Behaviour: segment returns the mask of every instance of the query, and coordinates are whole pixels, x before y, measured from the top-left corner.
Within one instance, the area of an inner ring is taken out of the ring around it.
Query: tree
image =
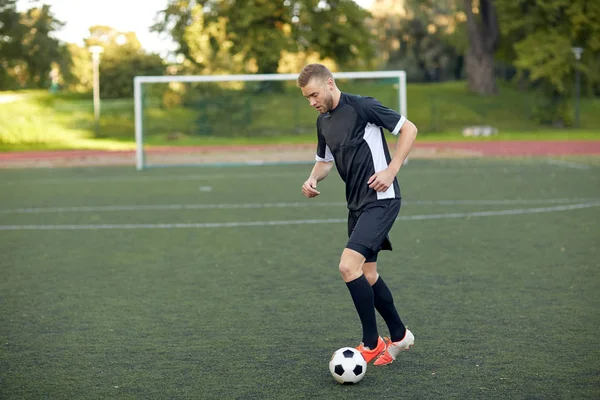
[[[158,54],[148,54],[144,52],[141,45],[134,32],[121,32],[107,26],[92,26],[90,30],[90,37],[84,40],[87,48],[94,45],[99,45],[103,47],[104,51],[101,57],[100,70],[100,95],[105,98],[124,98],[133,96],[133,80],[135,76],[144,75],[162,75],[164,71],[164,62]]]
[[[580,70],[590,87],[600,82],[600,3],[596,1],[576,0],[530,0],[524,1],[498,0],[498,11],[503,37],[510,44],[505,53],[512,57],[514,64],[520,71],[519,77],[526,78],[533,84],[541,88],[546,98],[536,116],[543,122],[558,125],[569,124],[570,118],[567,96],[571,90],[575,68],[579,65]],[[577,65],[571,47],[583,47],[584,52],[581,62]]]
[[[22,39],[22,59],[27,65],[28,78],[35,86],[42,87],[46,87],[49,80],[49,74],[53,62],[60,63],[65,54],[61,49],[62,45],[59,41],[51,36],[51,33],[61,29],[64,25],[64,23],[56,19],[51,12],[49,5],[43,5],[39,8],[34,8],[30,9],[22,15],[21,22],[26,29]]]
[[[54,63],[63,64],[69,61],[62,58],[66,55],[61,43],[57,39],[53,38],[51,34],[62,27],[63,23],[54,17],[49,6],[45,5],[37,8],[32,8],[21,14],[16,11],[16,0],[1,0],[0,8],[0,88],[11,88],[29,85],[39,87],[45,87],[49,79],[49,73]]]
[[[370,9],[373,16],[371,24],[372,28],[377,34],[380,58],[385,60],[385,68],[402,69],[407,71],[409,79],[428,82],[449,79],[460,79],[462,70],[463,54],[466,49],[466,38],[464,34],[464,28],[466,16],[459,8],[457,0],[375,0]]]
[[[378,58],[381,63],[380,67],[392,69],[408,69],[406,63],[402,62],[406,60],[406,37],[403,37],[402,26],[410,20],[405,7],[401,2],[394,0],[374,0],[369,10],[373,16],[369,21],[370,29],[375,36],[378,47]]]
[[[16,6],[16,0],[0,0],[0,89],[7,89],[12,88],[16,83],[13,77],[11,77],[9,72],[18,64],[22,52],[21,39],[24,32],[24,28],[20,22],[20,15],[17,11]]]
[[[277,73],[282,53],[317,52],[322,58],[330,57],[345,67],[363,68],[373,56],[372,37],[364,25],[364,20],[370,15],[351,0],[283,0],[279,1],[263,0],[169,0],[167,7],[157,15],[157,22],[152,29],[158,32],[169,34],[179,46],[178,52],[182,54],[200,70],[215,70],[225,59],[237,64],[229,66],[230,71],[238,69],[245,72]]]
[[[467,77],[467,82],[469,90],[484,95],[494,94],[498,91],[495,83],[494,66],[494,55],[499,43],[500,33],[494,0],[464,0],[465,12],[467,16],[467,29],[469,41],[469,46],[465,60],[465,66]]]
[[[201,72],[207,74],[232,73],[242,72],[244,63],[244,54],[234,54],[232,51],[233,42],[229,39],[227,29],[227,22],[226,18],[219,18],[213,21],[207,21],[205,17],[205,13],[202,6],[198,5],[191,9],[191,17],[194,22],[190,23],[184,30],[182,39],[183,45],[179,48],[185,51],[186,59]]]
[[[78,45],[74,43],[68,43],[65,48],[69,55],[70,63],[66,66],[61,64],[60,67],[64,82],[68,90],[78,92],[84,92],[92,90],[92,72],[92,63],[90,53],[87,48]]]

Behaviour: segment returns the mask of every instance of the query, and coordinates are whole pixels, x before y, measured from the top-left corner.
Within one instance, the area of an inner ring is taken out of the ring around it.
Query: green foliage
[[[194,65],[199,68],[203,74],[215,74],[238,73],[243,72],[244,58],[243,54],[236,54],[232,52],[233,42],[228,38],[227,29],[227,18],[219,18],[215,21],[205,21],[205,14],[201,5],[195,5],[191,11],[191,18],[194,22],[185,28],[182,40],[185,42],[185,48]]]
[[[53,63],[68,64],[68,55],[58,40],[53,38],[51,34],[61,28],[64,24],[53,16],[50,6],[44,5],[38,8],[32,8],[21,14],[16,11],[16,0],[5,0],[0,5],[0,89],[12,89],[20,87],[47,87],[49,80],[49,74]]]
[[[107,26],[92,26],[90,30],[90,37],[86,39],[86,47],[97,45],[102,46],[104,50],[101,55],[100,70],[100,93],[102,98],[129,98],[133,96],[133,80],[135,76],[148,75],[164,75],[164,62],[158,54],[148,54],[144,52],[135,33],[131,32],[124,33]]]
[[[598,1],[577,0],[538,0],[524,1],[498,0],[497,4],[501,28],[504,39],[511,47],[511,51],[504,51],[505,55],[512,56],[515,65],[521,72],[518,78],[524,77],[543,88],[547,98],[547,105],[542,112],[542,119],[554,122],[568,123],[566,110],[569,110],[563,98],[572,92],[574,71],[578,67],[589,87],[600,83],[600,6]],[[571,49],[573,47],[582,47],[584,51],[581,61],[577,63]]]
[[[155,54],[130,53],[113,55],[111,53],[107,53],[102,62],[100,70],[101,81],[100,88],[101,96],[105,98],[128,98],[133,96],[133,80],[135,76],[150,75],[164,75],[164,66],[163,61],[159,55]]]
[[[47,87],[49,82],[49,74],[52,62],[60,62],[65,54],[61,52],[61,45],[59,41],[51,36],[51,33],[60,29],[64,23],[55,19],[50,10],[50,6],[46,5],[42,5],[42,7],[28,10],[22,17],[22,23],[26,28],[26,34],[21,38],[23,45],[23,60],[27,65],[29,82],[34,83],[38,87]]]
[[[274,2],[266,0],[236,1],[205,0],[201,1],[170,0],[165,10],[159,14],[159,22],[152,27],[156,31],[170,34],[179,46],[179,50],[199,71],[218,71],[224,68],[232,73],[237,71],[267,73],[277,72],[282,53],[315,52],[323,58],[330,57],[344,67],[358,68],[368,66],[373,55],[372,36],[363,23],[369,14],[350,0],[290,0]]]
[[[436,0],[423,1],[411,0],[407,1],[402,4],[393,0],[376,0],[370,10],[373,15],[370,25],[377,33],[379,59],[385,69],[399,69],[407,71],[409,82],[428,82],[452,79],[461,79],[462,71],[462,56],[466,48],[465,15],[460,10],[456,1]]]
[[[16,10],[16,0],[5,0],[0,5],[0,71],[0,89],[13,89],[27,87],[49,87],[51,79],[50,73],[52,69],[55,77],[60,70],[61,82],[68,90],[83,91],[91,89],[92,79],[92,71],[91,56],[87,48],[91,45],[102,45],[105,49],[101,65],[101,73],[104,79],[101,86],[102,96],[106,98],[123,97],[131,97],[133,92],[133,77],[137,75],[162,75],[164,71],[164,62],[158,55],[145,53],[134,33],[121,33],[109,27],[92,27],[85,47],[80,47],[74,44],[62,44],[51,35],[65,24],[53,16],[50,6],[46,5],[30,9],[20,15]]]
[[[501,14],[502,30],[512,41],[515,51],[515,65],[520,69],[529,71],[531,81],[545,80],[560,93],[568,92],[570,85],[566,82],[571,80],[576,63],[571,48],[577,46],[585,48],[580,68],[584,74],[594,76],[590,63],[600,52],[600,3],[582,0],[566,1],[567,0],[539,1],[522,3],[505,0],[498,3]]]
[[[61,69],[63,71],[63,77],[67,90],[77,92],[82,92],[92,90],[92,65],[90,53],[86,47],[83,47],[73,43],[66,44],[66,46],[71,62],[69,68]]]
[[[20,21],[20,15],[17,11],[16,6],[16,0],[2,0],[0,4],[0,89],[15,89],[19,86],[17,81],[14,76],[14,68],[22,62],[19,59],[22,52],[22,47],[21,38],[24,33],[24,28]]]

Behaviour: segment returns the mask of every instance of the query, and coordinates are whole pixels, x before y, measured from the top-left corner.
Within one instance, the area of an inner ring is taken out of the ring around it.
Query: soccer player
[[[348,288],[361,322],[363,331],[362,342],[357,348],[368,363],[376,358],[374,365],[384,365],[392,363],[401,351],[409,349],[414,343],[414,335],[405,327],[396,309],[391,292],[377,271],[377,257],[380,250],[393,250],[388,234],[400,210],[401,196],[396,176],[411,149],[417,134],[415,125],[393,110],[384,106],[374,98],[343,93],[338,88],[330,70],[322,64],[309,64],[303,68],[297,79],[297,85],[312,106],[320,113],[317,119],[317,141],[316,162],[308,178],[302,186],[302,194],[310,199],[318,196],[317,183],[326,178],[334,163],[341,178],[345,183],[348,214],[348,242],[341,256],[339,271]],[[375,310],[382,316],[390,332],[390,337],[384,341],[378,334]],[[400,134],[392,159],[384,136],[383,127],[395,135]]]

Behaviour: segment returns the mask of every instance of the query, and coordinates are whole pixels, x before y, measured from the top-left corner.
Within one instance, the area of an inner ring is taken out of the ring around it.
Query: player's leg
[[[365,256],[357,251],[349,248],[345,248],[341,256],[339,267],[339,271],[341,275],[343,280],[347,283],[355,280],[360,277],[363,273],[362,268],[365,261]]]
[[[379,275],[377,271],[377,262],[375,261],[369,261],[367,259],[363,265],[363,272],[365,276],[369,282],[371,286],[373,286],[379,277]]]
[[[386,338],[386,351],[381,354],[376,360],[374,364],[380,366],[392,363],[401,351],[409,349],[414,343],[414,336],[404,325],[398,314],[397,310],[394,304],[393,297],[391,292],[377,271],[376,257],[374,260],[367,260],[363,266],[364,273],[372,287],[374,295],[374,304],[376,309],[385,321],[390,333],[391,339]]]
[[[371,285],[374,295],[374,307],[384,320],[388,328],[392,342],[400,341],[404,338],[406,329],[399,315],[395,306],[392,293],[382,278],[377,271],[377,261],[365,262],[363,269],[364,274]]]
[[[358,251],[350,248],[345,248],[342,254],[339,266],[340,273],[347,286],[361,322],[363,332],[362,343],[357,348],[361,353],[367,362],[369,362],[382,353],[385,349],[385,343],[378,333],[376,319],[374,303],[373,289],[361,270],[365,260],[365,256]],[[358,250],[365,252],[362,248]]]
[[[340,272],[348,288],[360,319],[363,331],[363,341],[357,348],[368,362],[378,356],[385,348],[385,342],[378,336],[374,304],[373,292],[370,284],[362,272],[362,267],[367,257],[371,257],[372,251],[366,247],[358,243],[350,242],[355,232],[355,228],[360,218],[361,212],[356,212],[350,211],[348,215],[348,230],[349,242],[346,249],[343,251],[339,267]]]
[[[410,348],[414,343],[414,337],[410,331],[406,329],[396,310],[391,292],[377,271],[377,256],[380,250],[393,250],[388,235],[399,212],[401,204],[399,200],[389,200],[374,203],[363,211],[349,242],[355,241],[366,244],[366,246],[374,250],[372,254],[366,255],[362,269],[364,275],[372,286],[374,303],[375,308],[383,317],[390,331],[391,339],[385,350],[376,360],[375,365],[383,365],[391,363],[401,351]]]
[[[414,336],[404,325],[400,317],[394,304],[393,297],[391,292],[377,271],[376,256],[374,259],[370,259],[365,262],[363,266],[363,272],[372,287],[374,295],[374,304],[376,309],[383,318],[389,330],[391,339],[386,338],[386,351],[381,354],[373,364],[378,366],[385,365],[392,363],[401,351],[409,349],[414,343]]]

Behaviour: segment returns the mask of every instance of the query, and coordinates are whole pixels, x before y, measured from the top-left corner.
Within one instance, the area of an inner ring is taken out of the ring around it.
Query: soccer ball
[[[348,347],[343,347],[334,352],[330,361],[329,366],[330,371],[334,379],[339,383],[358,383],[365,375],[367,367],[367,363],[359,351],[354,348]]]

